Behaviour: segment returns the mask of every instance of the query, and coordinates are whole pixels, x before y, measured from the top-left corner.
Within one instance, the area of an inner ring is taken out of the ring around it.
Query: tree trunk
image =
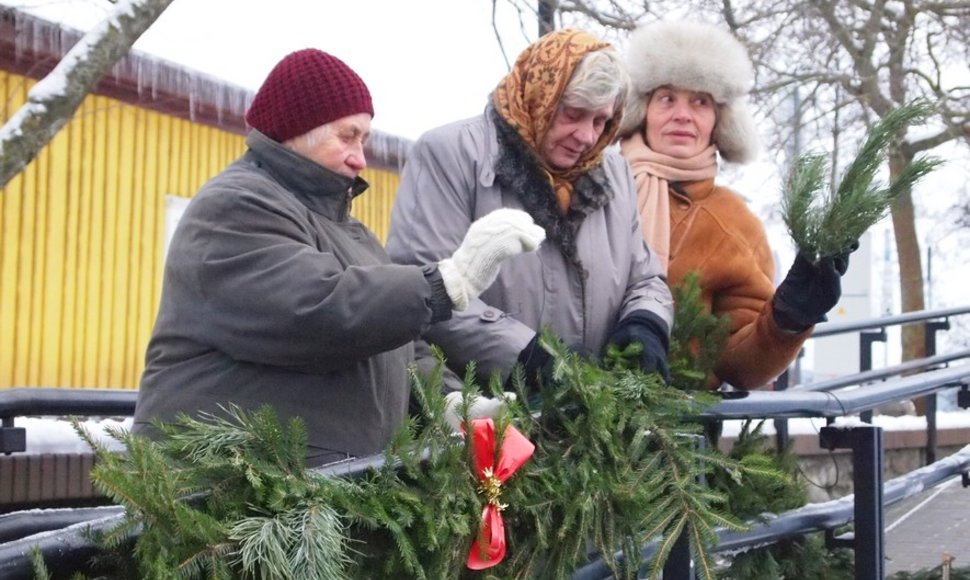
[[[540,37],[555,30],[555,16],[558,5],[558,0],[539,0],[538,5],[538,32]]]
[[[896,199],[891,209],[891,214],[894,230],[899,268],[900,289],[902,312],[918,311],[925,309],[925,301],[920,248],[916,230],[916,221],[911,192],[905,189]],[[902,361],[917,359],[926,356],[925,339],[925,327],[923,323],[902,326]],[[912,161],[913,157],[895,148],[890,151],[889,159],[891,179],[895,179]],[[925,403],[922,398],[915,402],[918,415],[925,415]]]
[[[71,118],[84,99],[119,59],[127,53],[132,45],[155,21],[173,0],[118,0],[117,5],[104,21],[85,35],[60,62],[51,73],[32,88],[23,107],[12,116],[0,131],[0,190],[24,169]]]

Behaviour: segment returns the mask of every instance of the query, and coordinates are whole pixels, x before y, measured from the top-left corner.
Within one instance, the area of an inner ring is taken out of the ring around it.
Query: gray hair
[[[588,109],[594,109],[613,103],[615,112],[623,109],[631,83],[630,78],[616,50],[611,47],[588,53],[576,67],[570,80],[563,92],[561,101],[564,105]]]
[[[332,123],[326,123],[300,135],[290,138],[282,144],[292,150],[304,156],[308,156],[307,153],[321,143],[329,134],[332,127]]]

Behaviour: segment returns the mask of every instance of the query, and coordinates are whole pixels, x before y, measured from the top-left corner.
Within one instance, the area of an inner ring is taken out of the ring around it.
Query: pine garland
[[[413,377],[421,414],[407,422],[387,449],[385,466],[358,479],[325,478],[303,469],[306,435],[299,420],[280,427],[269,407],[249,412],[231,406],[221,416],[181,417],[171,424],[158,424],[162,437],[153,441],[118,430],[110,433],[127,447],[127,453],[114,453],[84,434],[100,459],[92,475],[97,486],[128,510],[124,523],[104,537],[103,547],[120,547],[131,531],[142,529],[134,551],[142,578],[309,578],[376,577],[449,578],[562,578],[586,563],[592,553],[625,555],[611,564],[617,577],[635,577],[640,566],[640,547],[653,539],[661,543],[650,569],[657,578],[674,540],[686,532],[702,578],[714,578],[714,564],[709,551],[716,527],[742,528],[741,523],[721,507],[725,498],[700,482],[718,469],[740,479],[748,477],[747,467],[712,450],[698,447],[699,428],[691,420],[709,400],[704,394],[691,394],[666,386],[659,378],[623,368],[601,368],[573,354],[547,334],[540,342],[556,356],[555,383],[541,389],[540,416],[528,407],[520,374],[516,380],[521,396],[497,422],[499,433],[511,421],[537,446],[533,458],[502,486],[508,557],[495,567],[477,574],[463,567],[472,540],[479,529],[483,502],[477,492],[469,442],[453,433],[444,418],[440,366],[430,377]],[[469,369],[464,390],[468,396],[477,392]]]
[[[556,357],[554,388],[544,389],[540,416],[523,426],[538,448],[528,471],[530,484],[548,492],[530,493],[522,486],[520,496],[511,496],[511,505],[527,512],[515,518],[514,554],[509,560],[509,568],[520,578],[538,577],[561,578],[586,561],[588,539],[601,555],[622,551],[624,556],[612,570],[617,577],[634,577],[640,565],[639,548],[648,541],[660,538],[660,547],[652,564],[651,577],[657,577],[672,545],[682,531],[690,534],[701,577],[713,578],[713,565],[707,549],[715,540],[712,529],[721,525],[737,529],[742,525],[718,508],[723,498],[704,487],[700,480],[710,469],[723,468],[738,474],[738,466],[716,453],[699,447],[700,426],[684,422],[710,401],[704,396],[692,396],[664,385],[660,377],[627,370],[618,365],[606,370],[586,363],[546,335],[540,343]],[[533,554],[544,554],[538,562]]]
[[[784,221],[799,252],[814,262],[823,257],[832,257],[851,251],[853,244],[874,224],[885,217],[891,205],[900,193],[908,190],[923,177],[942,163],[938,158],[918,157],[887,187],[872,183],[885,158],[887,149],[911,124],[926,119],[934,110],[930,103],[920,100],[893,110],[873,127],[856,157],[843,174],[836,191],[832,193],[825,190],[826,177],[828,170],[826,156],[819,154],[805,154],[795,160],[788,176],[782,202]]]

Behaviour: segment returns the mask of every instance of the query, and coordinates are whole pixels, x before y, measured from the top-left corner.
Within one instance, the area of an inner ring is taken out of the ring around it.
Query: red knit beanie
[[[304,49],[287,55],[272,70],[256,94],[245,116],[247,123],[275,141],[283,142],[332,121],[351,115],[362,113],[374,114],[371,96],[364,82],[350,67],[335,57],[317,49]]]

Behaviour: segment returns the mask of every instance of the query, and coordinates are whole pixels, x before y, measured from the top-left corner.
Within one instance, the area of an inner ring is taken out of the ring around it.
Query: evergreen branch
[[[44,561],[40,548],[35,545],[30,548],[29,556],[34,575],[34,580],[51,580],[51,574]]]
[[[903,171],[889,187],[887,197],[893,200],[897,198],[902,192],[911,191],[913,185],[925,176],[940,166],[944,164],[943,160],[936,157],[921,155],[913,160]]]
[[[681,513],[677,517],[673,524],[663,535],[653,558],[650,579],[657,579],[661,578],[663,570],[663,565],[666,561],[675,544],[680,537],[686,525],[688,517],[687,514]]]
[[[713,580],[715,576],[712,559],[708,551],[698,548],[701,546],[709,546],[713,544],[710,538],[712,534],[709,530],[707,534],[702,534],[696,522],[692,520],[689,527],[691,538],[692,553],[695,571],[700,572],[700,577],[706,580]]]
[[[822,210],[815,208],[815,199],[824,188],[827,165],[825,156],[817,155],[804,155],[796,159],[789,174],[782,199],[782,209],[784,221],[796,246],[808,252],[814,251],[818,244],[817,238],[821,220]]]
[[[893,202],[902,191],[908,191],[916,182],[938,166],[941,161],[930,158],[921,158],[914,161],[888,186],[873,184],[876,175],[885,160],[888,150],[904,133],[908,126],[929,116],[935,108],[927,101],[918,100],[893,110],[871,129],[856,156],[844,172],[834,193],[824,192],[827,165],[823,156],[816,154],[803,155],[795,160],[789,173],[783,195],[783,219],[799,252],[814,262],[821,258],[838,256],[847,252],[872,225],[886,216]]]
[[[901,106],[889,112],[870,131],[867,138],[854,159],[844,173],[838,187],[838,196],[848,198],[865,195],[871,188],[871,183],[884,159],[885,153],[893,141],[900,137],[907,127],[916,122],[923,121],[935,111],[933,105],[925,100],[917,100],[907,105]]]

